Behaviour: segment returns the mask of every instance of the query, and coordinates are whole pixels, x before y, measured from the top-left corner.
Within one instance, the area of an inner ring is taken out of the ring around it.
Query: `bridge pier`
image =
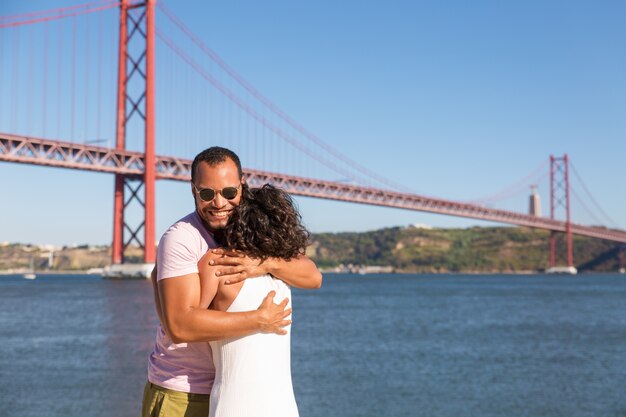
[[[550,234],[549,245],[550,249],[550,267],[545,271],[549,273],[561,273],[576,274],[577,272],[573,262],[573,252],[572,229],[570,217],[570,204],[569,169],[568,156],[566,153],[563,157],[557,158],[551,155],[550,160],[550,218],[555,221],[555,212],[558,207],[564,207],[566,220],[565,225],[567,266],[557,266],[557,232],[552,230]]]
[[[148,0],[144,3],[130,4],[129,0],[120,0],[120,17],[117,108],[116,127],[116,151],[124,151],[126,147],[126,128],[130,119],[135,115],[141,117],[144,123],[144,159],[143,173],[140,177],[116,173],[114,191],[114,208],[112,254],[112,263],[116,271],[124,269],[116,266],[125,263],[124,250],[133,240],[144,249],[144,264],[154,264],[156,257],[155,224],[155,183],[156,179],[155,156],[155,96],[154,92],[155,74],[155,0]],[[130,202],[138,202],[143,208],[143,221],[133,229],[127,224],[125,213]],[[144,85],[143,90],[130,97],[127,85],[133,76],[143,78],[138,81]],[[140,35],[145,43],[145,48],[129,48],[129,42]],[[143,228],[143,243],[137,236]],[[127,101],[132,104],[131,112],[127,111]],[[130,190],[130,197],[126,200],[125,195],[126,190]],[[139,196],[139,190],[143,187],[143,200]],[[142,14],[133,10],[145,8]],[[125,238],[125,232],[130,234]],[[132,68],[129,72],[129,63]],[[138,185],[132,185],[138,181]],[[141,67],[143,62],[143,72]]]

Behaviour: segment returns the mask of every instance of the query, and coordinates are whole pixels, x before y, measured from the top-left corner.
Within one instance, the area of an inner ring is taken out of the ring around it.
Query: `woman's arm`
[[[215,297],[218,289],[220,279],[216,275],[216,267],[209,265],[209,259],[212,255],[211,251],[208,251],[200,260],[198,263],[198,267],[200,280],[200,299],[198,307],[206,309],[208,308]]]

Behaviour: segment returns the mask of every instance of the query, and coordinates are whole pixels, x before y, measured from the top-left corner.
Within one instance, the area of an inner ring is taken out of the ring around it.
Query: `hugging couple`
[[[195,203],[195,211],[179,220],[166,231],[159,243],[156,268],[152,277],[156,307],[160,323],[148,366],[148,381],[144,391],[142,417],[298,417],[298,412],[291,381],[290,360],[290,286],[301,288],[320,288],[322,276],[313,262],[304,255],[309,235],[288,193],[269,185],[251,190],[245,182],[239,158],[233,151],[219,147],[210,147],[196,156],[192,165],[191,189]]]

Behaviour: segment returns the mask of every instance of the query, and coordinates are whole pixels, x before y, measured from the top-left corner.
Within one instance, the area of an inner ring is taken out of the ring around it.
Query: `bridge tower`
[[[144,144],[144,173],[139,175],[116,174],[114,193],[114,218],[112,252],[112,261],[113,265],[124,263],[124,250],[134,241],[144,249],[144,263],[154,263],[156,258],[155,237],[155,93],[154,85],[155,79],[155,0],[148,0],[144,2],[131,4],[129,0],[120,0],[119,50],[116,129],[116,150],[125,150],[129,120],[139,118],[143,126]],[[140,224],[132,226],[128,224],[127,209],[133,206],[143,210],[144,218]],[[139,239],[143,229],[143,242]],[[140,193],[143,187],[143,199]]]
[[[567,266],[570,270],[574,269],[573,260],[573,254],[572,237],[570,215],[570,197],[568,157],[566,153],[563,157],[558,157],[550,156],[550,218],[554,220],[557,208],[563,208],[565,212],[566,234],[566,246]],[[550,235],[550,268],[555,268],[557,263],[557,232],[552,231]]]

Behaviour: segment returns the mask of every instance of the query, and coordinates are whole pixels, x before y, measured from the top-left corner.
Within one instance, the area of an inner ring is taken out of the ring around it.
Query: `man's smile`
[[[231,214],[232,210],[232,209],[223,209],[219,210],[207,210],[205,211],[207,215],[217,218],[222,219],[226,218]]]

